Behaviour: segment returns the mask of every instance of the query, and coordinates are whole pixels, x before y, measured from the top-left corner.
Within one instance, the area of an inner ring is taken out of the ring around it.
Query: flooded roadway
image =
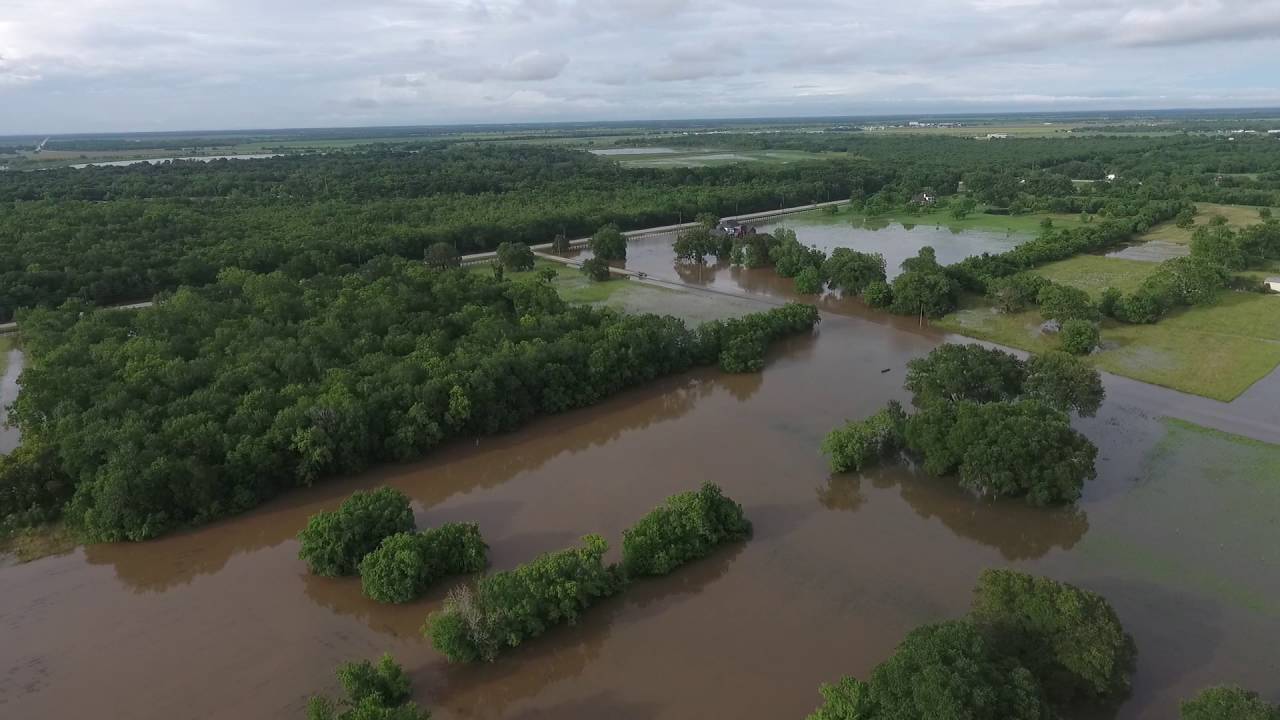
[[[1077,508],[1044,512],[1015,503],[985,503],[902,465],[862,475],[831,476],[817,448],[834,424],[870,413],[902,392],[904,365],[944,339],[909,320],[870,314],[830,297],[819,332],[783,343],[760,375],[727,376],[710,369],[670,378],[585,410],[536,421],[520,432],[455,445],[421,463],[391,467],[292,494],[248,515],[146,544],[96,546],[0,571],[0,718],[300,718],[309,693],[336,691],[331,670],[343,661],[392,651],[411,674],[417,699],[439,718],[801,718],[819,703],[817,685],[848,673],[864,676],[916,625],[963,614],[976,578],[987,567],[1012,566],[1082,585],[1107,595],[1140,648],[1134,693],[1119,719],[1172,718],[1179,701],[1209,684],[1239,682],[1280,700],[1274,638],[1280,637],[1280,497],[1263,475],[1251,484],[1202,458],[1227,457],[1218,446],[1184,457],[1198,439],[1173,434],[1165,424],[1113,401],[1078,427],[1100,446],[1098,474]],[[389,484],[413,497],[420,527],[453,521],[477,521],[490,545],[494,569],[504,569],[598,531],[618,545],[621,531],[671,493],[693,488],[708,479],[744,504],[756,537],[662,579],[644,581],[589,611],[578,626],[555,630],[486,666],[450,666],[419,636],[422,620],[440,603],[449,582],[420,603],[383,606],[361,597],[358,580],[308,576],[293,537],[311,513],[336,505],[354,489]],[[767,273],[745,270],[737,291],[780,298],[787,290]]]

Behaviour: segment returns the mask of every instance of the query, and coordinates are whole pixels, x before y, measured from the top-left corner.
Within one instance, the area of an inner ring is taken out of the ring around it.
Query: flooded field
[[[831,476],[817,450],[823,434],[845,419],[863,417],[893,398],[904,400],[904,365],[947,339],[908,320],[869,314],[855,302],[826,297],[819,331],[780,345],[762,374],[729,376],[710,369],[668,379],[585,410],[539,420],[517,433],[454,445],[420,463],[389,467],[289,495],[248,515],[146,544],[95,546],[0,571],[0,716],[19,718],[95,717],[128,719],[301,717],[308,694],[335,691],[332,669],[342,661],[393,652],[412,676],[417,699],[439,720],[525,718],[801,718],[819,703],[818,684],[849,673],[864,676],[916,625],[963,614],[976,578],[986,568],[1013,565],[1106,594],[1138,644],[1134,695],[1117,716],[1121,720],[1172,718],[1179,700],[1212,683],[1240,683],[1280,699],[1274,638],[1280,637],[1280,458],[1275,449],[1145,415],[1119,393],[1080,428],[1099,446],[1098,476],[1076,508],[1053,510],[979,501],[904,464],[865,474]],[[418,603],[387,607],[362,598],[358,580],[313,578],[298,558],[294,536],[312,513],[335,506],[353,490],[391,484],[413,497],[419,527],[454,521],[479,522],[496,569],[506,569],[596,531],[618,546],[621,531],[672,493],[695,488],[705,479],[717,482],[747,509],[756,537],[661,579],[644,581],[587,612],[579,626],[559,628],[486,666],[449,666],[419,634],[422,620],[441,603],[449,582]],[[783,299],[791,283],[766,272],[706,267],[697,284],[732,295],[724,312]],[[632,242],[629,263],[659,276],[690,280],[671,265],[668,239]]]

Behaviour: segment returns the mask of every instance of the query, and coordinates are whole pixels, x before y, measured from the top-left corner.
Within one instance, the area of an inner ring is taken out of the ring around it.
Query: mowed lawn
[[[1035,273],[1055,282],[1084,290],[1097,300],[1108,287],[1115,287],[1125,293],[1133,293],[1158,267],[1158,263],[1090,255],[1081,255],[1063,261],[1052,263],[1036,269]]]
[[[603,304],[619,293],[631,292],[639,284],[619,276],[614,276],[611,280],[603,282],[592,281],[583,274],[580,269],[560,263],[539,258],[535,262],[535,268],[530,271],[505,273],[505,277],[512,280],[537,278],[537,272],[544,268],[551,268],[557,270],[557,275],[552,285],[566,302],[577,304]],[[472,265],[467,268],[473,272],[492,273],[491,265]]]
[[[1146,241],[1158,240],[1189,245],[1194,229],[1207,224],[1214,215],[1221,215],[1227,219],[1229,226],[1237,228],[1245,227],[1262,222],[1258,207],[1239,205],[1224,205],[1209,203],[1195,203],[1198,210],[1193,228],[1178,228],[1174,222],[1168,222],[1157,225],[1139,239]]]
[[[1153,325],[1129,325],[1107,320],[1102,326],[1102,350],[1089,357],[1097,367],[1116,374],[1218,400],[1231,401],[1280,365],[1280,296],[1224,291],[1213,306],[1188,308],[1174,313]],[[1034,352],[1042,352],[1057,348],[1057,338],[1040,334],[1041,317],[1036,310],[1013,315],[997,314],[983,298],[967,297],[961,309],[935,322],[935,326],[957,333]]]

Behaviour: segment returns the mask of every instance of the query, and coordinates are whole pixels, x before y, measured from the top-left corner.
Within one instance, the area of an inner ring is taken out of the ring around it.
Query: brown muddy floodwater
[[[1248,528],[1210,517],[1217,507],[1204,488],[1224,489],[1229,477],[1181,463],[1164,424],[1115,401],[1078,427],[1100,445],[1099,474],[1075,509],[1049,510],[980,501],[902,465],[862,475],[831,476],[817,450],[822,436],[842,419],[865,416],[902,392],[904,365],[943,341],[936,333],[827,312],[817,333],[779,346],[762,375],[727,376],[710,369],[668,379],[585,410],[539,420],[520,432],[450,447],[422,463],[390,467],[290,495],[253,513],[195,531],[144,544],[85,547],[65,556],[0,570],[0,718],[301,718],[307,695],[337,690],[331,671],[343,661],[392,652],[411,674],[417,699],[439,718],[783,719],[804,717],[819,701],[818,684],[847,674],[866,675],[914,626],[963,614],[977,576],[988,567],[1013,566],[1097,590],[1111,601],[1140,648],[1134,695],[1118,718],[1172,718],[1179,700],[1214,682],[1242,683],[1277,699],[1276,639],[1280,637],[1280,565],[1275,552],[1275,493],[1263,494]],[[419,526],[475,520],[492,547],[493,568],[506,569],[595,531],[619,543],[621,531],[670,494],[696,487],[712,479],[745,506],[756,536],[661,579],[643,581],[590,610],[577,626],[558,628],[485,666],[449,666],[419,634],[422,621],[442,600],[449,582],[418,603],[387,607],[362,598],[358,580],[313,578],[297,558],[295,535],[311,513],[334,506],[355,489],[391,484],[413,497]]]

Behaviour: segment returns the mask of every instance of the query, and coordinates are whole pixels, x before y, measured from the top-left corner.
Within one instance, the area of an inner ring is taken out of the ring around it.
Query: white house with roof
[[[1280,293],[1280,276],[1273,276],[1266,279],[1264,283],[1271,291]]]

